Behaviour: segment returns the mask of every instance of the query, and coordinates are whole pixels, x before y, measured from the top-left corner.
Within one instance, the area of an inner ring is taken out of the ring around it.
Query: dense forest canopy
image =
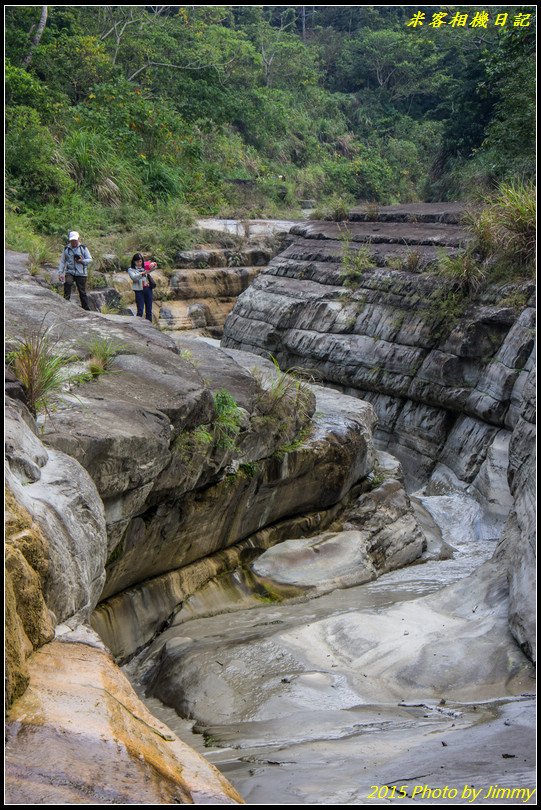
[[[78,221],[81,229],[102,231],[133,222],[144,212],[181,204],[201,213],[259,215],[295,210],[300,199],[389,202],[466,198],[505,179],[534,176],[535,53],[534,7],[488,7],[484,26],[480,7],[434,6],[6,6],[6,159],[8,206],[43,233],[64,234],[68,223]],[[408,25],[416,12],[424,16],[422,25]],[[441,25],[431,24],[439,12]]]

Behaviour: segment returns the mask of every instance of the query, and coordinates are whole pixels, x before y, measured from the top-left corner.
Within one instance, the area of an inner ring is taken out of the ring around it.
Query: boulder
[[[191,321],[194,328],[202,328],[206,327],[207,323],[207,314],[205,306],[201,304],[194,304],[188,307],[188,315]]]
[[[118,272],[122,271],[122,263],[120,258],[118,255],[111,253],[107,254],[102,254],[99,264],[99,270],[104,273],[107,272]]]
[[[90,309],[97,312],[101,312],[102,307],[106,306],[106,307],[118,309],[121,304],[121,297],[116,289],[112,288],[105,288],[107,289],[93,290],[88,292],[88,298]]]

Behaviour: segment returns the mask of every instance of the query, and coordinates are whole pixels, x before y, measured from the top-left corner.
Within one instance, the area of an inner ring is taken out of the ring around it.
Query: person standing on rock
[[[80,243],[79,233],[75,231],[71,231],[68,236],[68,243],[64,249],[61,257],[58,270],[59,276],[59,281],[64,283],[64,298],[69,301],[71,297],[72,285],[75,281],[79,294],[82,308],[86,311],[90,309],[86,292],[86,284],[88,272],[88,265],[92,262],[92,258],[87,247]]]
[[[145,311],[145,318],[152,323],[152,290],[150,278],[150,273],[157,265],[152,262],[144,262],[144,258],[141,253],[137,253],[132,257],[131,266],[128,270],[129,275],[132,280],[132,290],[134,291],[138,317],[142,317]]]

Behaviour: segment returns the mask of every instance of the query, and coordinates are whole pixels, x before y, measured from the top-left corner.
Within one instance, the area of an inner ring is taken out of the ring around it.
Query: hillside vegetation
[[[488,26],[428,26],[436,7],[418,7],[427,16],[423,26],[408,26],[414,7],[356,7],[12,6],[6,8],[6,148],[8,239],[14,249],[48,234],[58,240],[73,226],[87,236],[134,234],[133,243],[148,250],[168,240],[178,248],[190,244],[190,223],[194,214],[250,216],[298,214],[300,199],[311,198],[319,204],[347,206],[362,200],[382,203],[463,198],[488,191],[502,181],[529,180],[534,174],[535,36],[533,8],[491,7]],[[493,25],[497,12],[509,14],[506,26]],[[479,7],[459,7],[472,23]],[[457,7],[446,7],[449,22]]]

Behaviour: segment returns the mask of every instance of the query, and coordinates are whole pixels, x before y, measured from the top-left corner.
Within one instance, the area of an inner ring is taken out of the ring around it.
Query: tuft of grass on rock
[[[520,181],[500,183],[495,193],[483,199],[484,208],[468,212],[464,222],[474,235],[472,251],[485,266],[486,275],[489,281],[508,280],[533,277],[535,272],[536,230],[536,193],[534,184]]]
[[[64,352],[55,351],[50,327],[46,329],[40,327],[15,340],[15,347],[7,356],[7,360],[13,368],[16,376],[22,384],[26,394],[28,406],[32,413],[36,415],[41,412],[48,412],[60,393],[67,378],[65,369],[72,361],[72,356]]]
[[[354,250],[352,250],[348,232],[346,232],[342,239],[344,245],[340,271],[340,279],[344,287],[354,287],[358,286],[364,273],[368,270],[374,268],[374,262],[370,248],[366,245]]]
[[[111,337],[104,337],[96,336],[85,346],[90,355],[89,361],[89,369],[93,376],[97,377],[105,373],[111,369],[112,360],[127,349],[126,345]]]

